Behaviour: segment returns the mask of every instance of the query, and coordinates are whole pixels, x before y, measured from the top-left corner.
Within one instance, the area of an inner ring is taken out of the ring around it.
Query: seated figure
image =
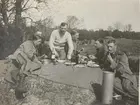
[[[114,39],[110,39],[112,40],[109,40],[107,45],[108,51],[106,54],[106,56],[104,58],[104,64],[103,66],[104,70],[112,72],[116,73],[115,74],[115,79],[114,88],[117,90],[121,91],[130,95],[134,97],[138,97],[138,84],[136,78],[136,77],[132,72],[129,67],[128,56],[127,58],[126,54],[118,49],[116,42]]]

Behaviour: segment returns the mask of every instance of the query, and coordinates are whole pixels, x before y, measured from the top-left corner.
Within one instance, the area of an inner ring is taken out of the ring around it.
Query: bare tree
[[[21,19],[22,8],[22,4],[24,0],[16,0],[15,7],[16,11],[15,18],[15,25],[17,28],[21,28],[21,23],[22,17]]]
[[[1,0],[0,7],[0,12],[2,15],[2,19],[4,24],[3,25],[4,31],[6,35],[9,35],[8,30],[8,18],[7,11],[8,5],[7,5],[9,1],[10,0]]]
[[[114,25],[114,29],[117,30],[122,30],[123,26],[122,23],[118,22],[117,21]]]
[[[107,30],[112,32],[114,29],[112,26],[108,26]]]
[[[71,27],[71,29],[81,27],[84,20],[81,20],[79,19],[75,16],[67,16],[67,18],[66,22],[68,23],[70,29]]]
[[[36,6],[28,5],[29,1],[32,1],[30,0],[16,0],[15,5],[15,25],[17,29],[20,29],[18,30],[22,33],[19,34],[22,34],[23,39],[25,39],[24,36],[25,36],[23,31],[22,24],[24,21],[24,24],[26,24],[25,21],[22,20],[26,20],[26,18],[30,19],[29,18],[31,17],[26,17],[22,17],[22,13],[25,12],[26,12],[30,9],[35,8],[33,9],[38,9]],[[36,1],[38,3],[42,3],[42,2],[46,4],[47,0],[33,0]]]
[[[124,26],[124,31],[128,31],[128,32],[132,31],[132,25],[130,24],[128,24]]]
[[[42,22],[45,26],[51,28],[52,27],[54,23],[53,22],[53,18],[52,17],[49,17],[45,18]]]
[[[7,2],[10,0],[1,0],[0,10],[1,10],[2,15],[4,24],[7,25],[8,25],[8,21],[7,10]]]

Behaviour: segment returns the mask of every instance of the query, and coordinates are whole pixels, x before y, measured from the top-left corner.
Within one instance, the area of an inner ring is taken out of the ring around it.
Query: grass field
[[[117,41],[118,45],[120,48],[122,50],[128,53],[129,53],[134,56],[139,56],[140,54],[140,40],[136,40],[126,39],[118,39]]]
[[[136,40],[126,39],[121,38],[123,39],[116,39],[118,46],[121,50],[125,52],[130,53],[130,55],[135,56],[139,56],[140,54],[140,40]],[[89,54],[95,54],[96,52],[95,48],[93,43],[89,45],[80,45],[78,49],[83,48],[85,49],[83,53],[84,54],[88,53]]]

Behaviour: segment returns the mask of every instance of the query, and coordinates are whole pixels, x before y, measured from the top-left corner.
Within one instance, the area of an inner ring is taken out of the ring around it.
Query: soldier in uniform
[[[95,42],[96,54],[95,55],[97,63],[99,64],[102,69],[103,59],[105,55],[104,41],[103,39],[97,39]]]
[[[103,68],[104,58],[107,52],[108,52],[107,43],[108,40],[115,39],[112,37],[107,36],[107,38],[106,36],[103,40],[102,38],[95,40],[95,45],[96,51],[95,58],[96,56],[96,61],[100,66],[101,70]]]
[[[120,90],[126,93],[127,93],[132,96],[137,97],[138,97],[138,93],[137,84],[136,76],[134,75],[133,74],[129,67],[128,58],[125,53],[119,50],[116,44],[116,41],[113,39],[112,39],[108,41],[107,48],[108,46],[108,51],[104,59],[104,64],[103,68],[108,71],[114,72],[115,74],[115,89]]]
[[[5,80],[12,84],[13,84],[14,88],[19,88],[19,84],[21,88],[22,86],[22,82],[20,81],[24,81],[25,74],[26,76],[28,73],[38,69],[41,68],[41,63],[38,59],[36,55],[37,55],[37,46],[39,46],[42,42],[42,33],[38,31],[38,33],[37,31],[33,37],[33,40],[28,40],[22,43],[19,47],[13,54],[8,56],[8,60],[9,60],[7,68],[7,72],[5,76]]]
[[[72,57],[71,61],[74,61],[79,62],[77,60],[79,59],[77,58],[79,53],[78,50],[78,46],[79,42],[78,44],[79,40],[79,34],[76,30],[72,30],[71,32],[72,42],[73,40],[73,45],[74,49],[73,50]],[[66,56],[68,54],[68,50],[69,48],[68,43],[66,43],[65,48]]]

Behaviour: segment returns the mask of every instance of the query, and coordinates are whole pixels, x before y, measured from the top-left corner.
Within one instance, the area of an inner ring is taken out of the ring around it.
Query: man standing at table
[[[66,57],[69,61],[71,58],[71,56],[73,52],[74,46],[73,48],[73,43],[72,38],[69,32],[67,32],[67,25],[68,27],[67,23],[63,22],[62,22],[59,28],[59,29],[54,30],[51,35],[50,38],[49,42],[49,46],[51,50],[52,54],[52,58],[54,56],[59,59],[62,60],[66,59]],[[65,52],[65,49],[64,49],[67,42],[68,46],[68,52],[69,53]],[[67,53],[67,55],[65,54]]]

